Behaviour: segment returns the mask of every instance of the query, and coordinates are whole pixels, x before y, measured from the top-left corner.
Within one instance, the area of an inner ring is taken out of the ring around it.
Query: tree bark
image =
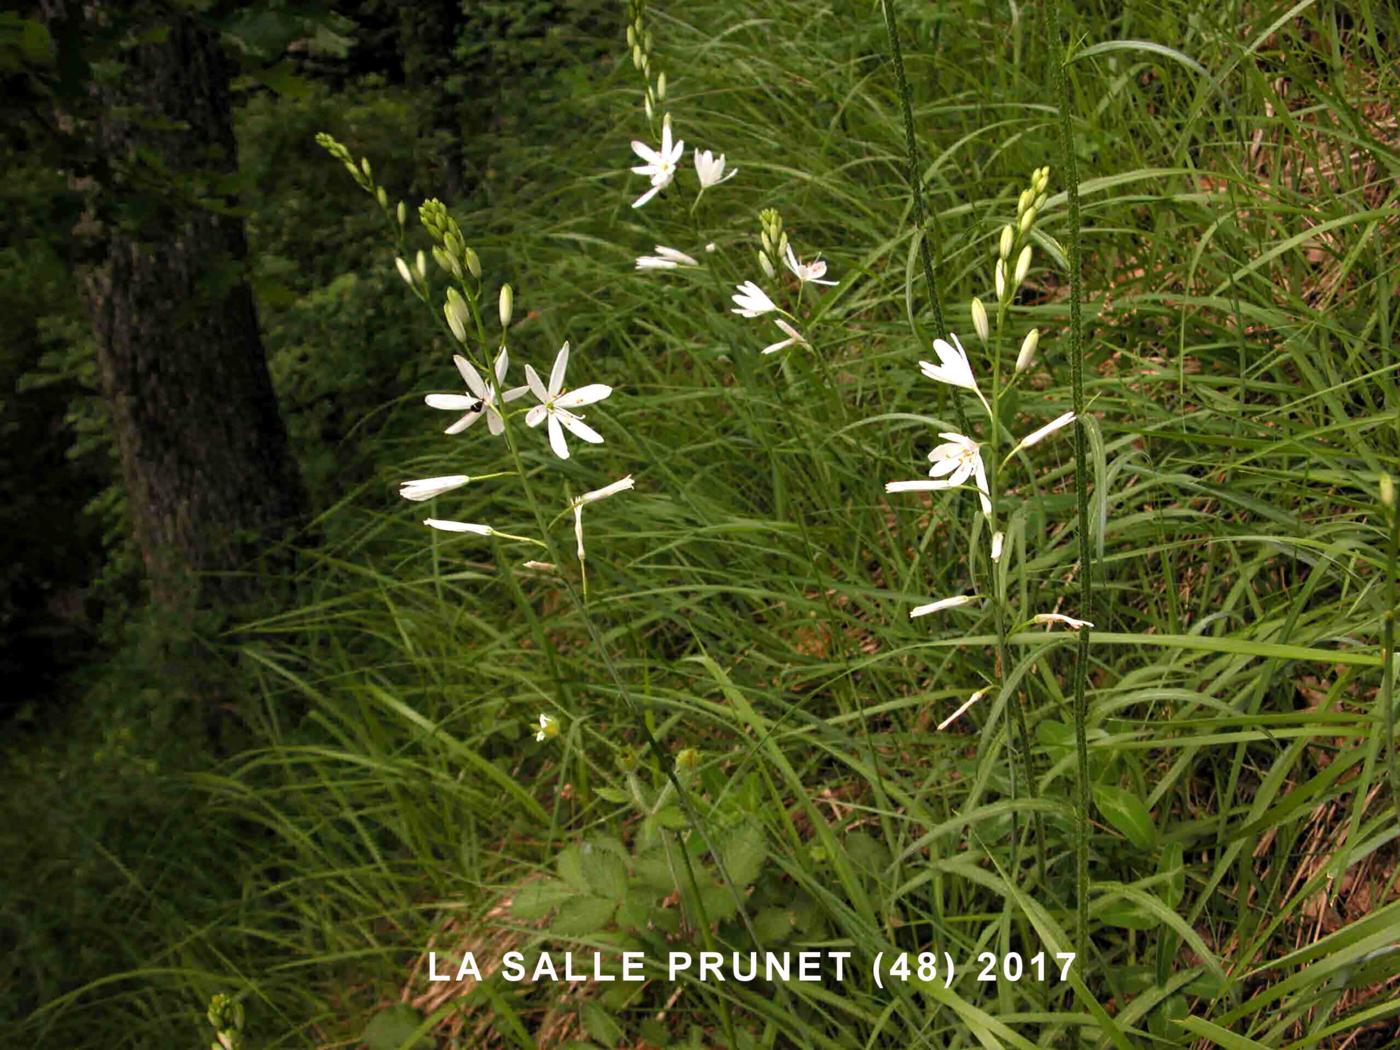
[[[91,206],[80,278],[91,316],[104,394],[109,404],[134,529],[156,601],[168,607],[231,606],[261,593],[257,557],[274,547],[304,510],[304,493],[272,387],[245,267],[247,248],[233,193],[237,162],[229,93],[230,67],[217,35],[183,9],[50,0],[50,17],[77,19],[80,38],[120,39],[115,76],[111,62],[94,64],[88,121],[79,116],[74,130],[90,129],[97,162],[79,177],[87,184]]]

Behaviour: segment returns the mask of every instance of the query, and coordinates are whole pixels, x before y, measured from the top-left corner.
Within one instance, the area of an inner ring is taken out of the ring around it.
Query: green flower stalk
[[[1042,167],[1033,173],[1030,186],[1019,195],[1017,222],[1003,227],[995,269],[997,311],[994,330],[980,298],[971,300],[970,315],[977,334],[990,351],[991,369],[990,397],[984,394],[969,357],[955,333],[933,341],[937,362],[920,361],[921,374],[938,383],[975,396],[986,416],[986,440],[978,441],[967,429],[940,433],[941,442],[929,452],[929,478],[887,483],[887,493],[973,489],[988,526],[987,580],[984,590],[991,603],[996,635],[995,681],[1004,681],[1010,670],[1008,651],[1011,624],[1061,626],[1082,632],[1092,626],[1088,621],[1060,613],[1015,614],[1006,595],[1005,575],[998,571],[1005,536],[1001,521],[1004,487],[1001,475],[1017,456],[1026,452],[1078,419],[1076,412],[1065,412],[1013,443],[1003,441],[1000,406],[1001,398],[1031,362],[1040,337],[1034,329],[1022,342],[1015,369],[1003,383],[1001,364],[1007,318],[1021,284],[1028,275],[1032,257],[1029,242],[1038,200],[1043,202],[1049,171]],[[1019,776],[1028,791],[1034,792],[1029,719],[1024,693],[1018,690],[1014,698]],[[974,595],[960,595],[916,605],[909,614],[914,618],[980,601]],[[1039,872],[1045,872],[1044,838],[1041,818],[1036,818],[1036,847]],[[972,705],[972,699],[942,723],[946,725]],[[1009,276],[1006,267],[1014,252],[1018,261]],[[1010,451],[1000,454],[1004,444],[1011,444]]]

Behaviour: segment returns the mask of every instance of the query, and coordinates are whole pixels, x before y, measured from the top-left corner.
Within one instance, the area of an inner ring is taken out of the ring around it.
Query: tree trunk
[[[303,490],[273,391],[245,269],[246,241],[233,199],[236,153],[229,93],[230,66],[215,33],[178,7],[150,15],[145,7],[51,0],[49,13],[81,19],[80,38],[122,38],[115,77],[94,65],[90,124],[97,164],[84,175],[92,204],[81,278],[93,325],[103,390],[109,402],[134,529],[156,600],[167,607],[230,606],[260,593],[256,558],[274,547],[305,507]]]

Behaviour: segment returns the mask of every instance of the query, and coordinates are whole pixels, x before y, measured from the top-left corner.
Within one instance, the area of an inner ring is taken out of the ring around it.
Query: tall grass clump
[[[214,811],[242,821],[240,899],[138,975],[92,993],[182,1014],[205,1037],[210,995],[230,995],[248,1047],[326,1044],[504,1046],[1386,1046],[1398,1015],[1394,740],[1395,474],[1400,465],[1393,300],[1397,271],[1396,12],[1313,5],[1015,6],[695,2],[628,5],[607,64],[535,118],[540,136],[489,156],[489,193],[399,216],[385,187],[383,265],[429,306],[413,338],[441,364],[438,388],[395,390],[378,476],[339,499],[297,607],[253,626],[245,658],[261,687],[260,743],[202,782]],[[509,982],[496,959],[575,952],[844,950],[858,960],[841,981],[707,982],[648,969],[645,983]],[[611,392],[581,408],[602,444],[563,432],[568,458],[536,426],[572,389],[546,377],[567,341],[568,369]],[[498,412],[502,432],[440,435],[424,422],[426,394],[462,414]],[[428,952],[453,971],[468,952],[491,964],[462,983],[429,981]],[[879,953],[910,958],[909,977],[876,984],[868,964]],[[380,193],[352,142],[340,157]],[[82,1025],[81,995],[50,1024]]]

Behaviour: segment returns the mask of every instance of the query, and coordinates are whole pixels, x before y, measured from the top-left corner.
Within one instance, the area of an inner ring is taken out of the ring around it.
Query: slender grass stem
[[[1385,578],[1389,592],[1382,633],[1382,679],[1380,701],[1384,716],[1385,736],[1387,745],[1388,771],[1397,820],[1400,820],[1400,757],[1397,753],[1396,740],[1395,682],[1396,678],[1395,655],[1395,623],[1400,614],[1400,502],[1397,502],[1393,486],[1388,484],[1387,489],[1389,498],[1383,505],[1383,511],[1388,517],[1388,537]],[[1399,417],[1396,428],[1400,429]]]
[[[881,0],[884,19],[902,112],[906,143],[907,163],[907,180],[909,184],[919,249],[920,261],[936,329],[940,335],[946,334],[947,329],[934,275],[934,269],[926,226],[927,216],[922,187],[922,179],[910,92],[903,60],[894,8],[893,0]]]
[[[1081,618],[1094,619],[1092,604],[1092,574],[1090,565],[1087,460],[1087,437],[1083,420],[1085,405],[1083,384],[1082,257],[1080,231],[1081,222],[1078,173],[1071,120],[1071,101],[1067,70],[1069,54],[1063,39],[1062,14],[1059,0],[1050,3],[1050,48],[1059,55],[1049,61],[1054,75],[1058,107],[1058,127],[1068,206],[1068,229],[1067,236],[1070,276],[1070,354],[1072,401],[1076,418],[1074,424],[1075,488],[1077,511],[1078,558]],[[1077,775],[1077,801],[1078,817],[1075,835],[1076,940],[1081,959],[1088,957],[1090,775],[1087,748],[1087,720],[1086,680],[1090,648],[1090,628],[1079,629],[1073,680],[1073,714]]]

